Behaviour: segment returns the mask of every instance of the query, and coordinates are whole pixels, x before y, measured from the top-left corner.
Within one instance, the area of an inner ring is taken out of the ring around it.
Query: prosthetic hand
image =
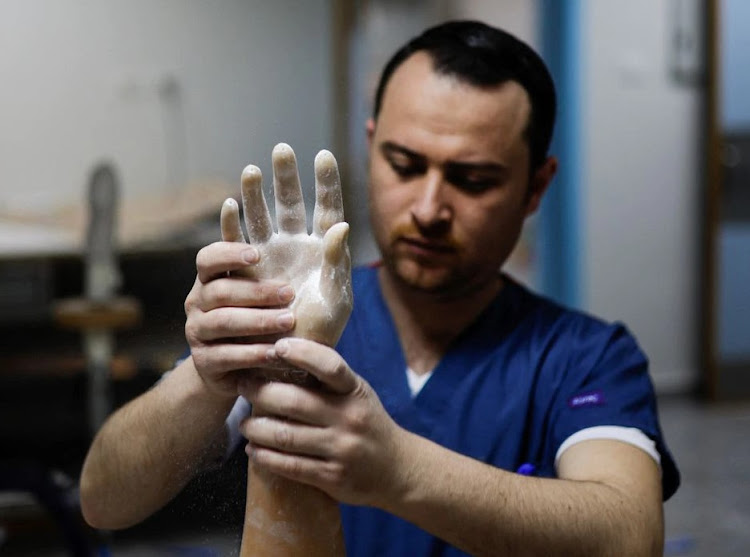
[[[348,319],[352,305],[350,270],[350,258],[346,241],[349,227],[343,220],[343,209],[340,180],[336,161],[329,151],[320,151],[315,160],[316,196],[312,233],[307,233],[306,215],[294,152],[288,145],[281,143],[273,149],[274,188],[278,232],[273,231],[270,216],[262,190],[262,178],[260,170],[255,166],[246,167],[242,175],[242,201],[249,242],[256,247],[260,255],[259,262],[236,272],[254,279],[273,279],[290,283],[295,290],[295,297],[290,306],[295,316],[295,326],[291,334],[332,346],[336,343]],[[240,224],[237,202],[229,198],[222,207],[221,224],[223,241],[246,242]]]
[[[201,249],[196,259],[197,277],[185,301],[186,321],[186,336],[197,372],[211,392],[230,400],[237,397],[237,380],[246,374],[301,383],[308,374],[286,370],[272,370],[265,353],[277,339],[288,336],[299,336],[333,346],[341,333],[351,310],[350,260],[346,241],[349,227],[343,220],[341,189],[336,161],[328,151],[322,151],[317,155],[315,166],[317,196],[312,234],[307,235],[305,210],[293,151],[288,145],[280,144],[274,149],[273,160],[279,230],[274,232],[262,191],[260,170],[249,165],[242,174],[242,196],[250,244],[246,243],[240,225],[238,205],[233,199],[227,200],[222,208],[221,225],[224,242],[216,242]],[[285,292],[290,284],[293,292]]]
[[[341,334],[352,309],[350,258],[347,245],[348,224],[344,222],[340,180],[335,159],[328,151],[320,151],[315,160],[316,196],[312,233],[308,235],[305,210],[294,153],[287,144],[278,144],[273,151],[274,186],[278,232],[274,232],[262,189],[262,178],[258,167],[248,166],[242,173],[242,200],[249,243],[258,250],[258,263],[231,272],[259,281],[268,280],[291,284],[296,294],[290,306],[295,318],[294,329],[288,334],[271,335],[261,341],[267,342],[283,336],[298,336],[333,347]],[[291,555],[343,555],[343,541],[337,504],[324,493],[314,488],[256,470],[250,461],[245,522],[241,552],[241,556]],[[222,206],[221,225],[223,240],[231,242],[246,242],[240,224],[238,205],[232,198]],[[304,381],[307,372],[267,370],[253,372],[262,373],[269,379],[309,384],[316,381]],[[258,338],[247,338],[248,342],[258,342]]]

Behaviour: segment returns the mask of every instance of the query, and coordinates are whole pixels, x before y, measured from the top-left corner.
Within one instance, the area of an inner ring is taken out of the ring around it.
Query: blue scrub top
[[[376,268],[360,268],[353,271],[354,310],[337,348],[349,365],[372,385],[387,411],[399,425],[452,450],[511,472],[524,465],[533,465],[536,476],[555,477],[554,461],[558,448],[571,434],[589,427],[609,425],[638,428],[655,441],[661,459],[664,500],[671,496],[679,484],[679,473],[664,442],[658,421],[654,391],[648,373],[648,362],[632,336],[622,324],[608,324],[580,312],[572,311],[534,294],[506,276],[504,288],[482,314],[450,347],[419,394],[412,399],[405,372],[407,365],[395,328],[380,291]],[[405,521],[377,509],[341,505],[347,552],[351,556],[455,556],[465,554]]]

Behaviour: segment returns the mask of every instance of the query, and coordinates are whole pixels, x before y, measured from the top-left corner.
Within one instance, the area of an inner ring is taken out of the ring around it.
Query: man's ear
[[[375,131],[375,122],[373,118],[368,118],[366,125],[366,133],[367,137],[368,151],[371,147]]]
[[[530,216],[537,211],[542,199],[557,171],[558,166],[558,162],[555,157],[549,156],[545,161],[533,174],[530,180],[529,187],[529,194],[526,209],[526,216]]]

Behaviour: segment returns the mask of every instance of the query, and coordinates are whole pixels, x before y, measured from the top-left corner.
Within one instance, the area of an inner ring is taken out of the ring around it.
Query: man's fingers
[[[203,343],[215,341],[221,339],[236,339],[241,341],[245,337],[258,337],[288,333],[294,326],[294,315],[288,309],[268,309],[225,307],[221,307],[205,313],[199,318],[189,319],[186,324],[186,335],[188,339]]]
[[[334,349],[310,340],[298,338],[284,338],[276,342],[274,349],[274,354],[294,367],[310,373],[335,393],[342,394],[347,394],[353,391],[359,384],[359,378],[349,367],[344,360]]]
[[[349,279],[351,263],[347,240],[350,226],[345,222],[339,222],[328,229],[323,240],[323,262],[321,268],[319,288],[325,300],[332,302],[344,295],[348,296],[348,304],[352,304]]]
[[[216,242],[201,249],[196,256],[196,264],[198,280],[204,284],[218,277],[225,276],[228,272],[240,270],[258,262],[260,257],[257,249],[244,243],[234,242]]]
[[[274,176],[274,188],[277,224],[279,233],[296,234],[307,233],[306,215],[295,155],[290,146],[284,143],[279,143],[273,150],[272,157]]]
[[[269,416],[252,416],[241,424],[241,432],[252,444],[286,452],[324,458],[330,456],[333,443],[331,431],[325,428],[312,426],[291,421],[287,419],[279,419]]]
[[[340,178],[337,163],[333,155],[328,150],[320,150],[315,159],[315,182],[316,200],[313,219],[313,234],[323,237],[330,227],[344,220],[343,204]]]
[[[220,220],[221,233],[223,241],[228,242],[238,242],[245,243],[244,235],[241,228],[239,216],[239,207],[234,199],[228,197],[223,204],[221,209]]]
[[[241,176],[243,208],[249,243],[263,243],[270,239],[273,233],[273,229],[268,208],[262,189],[262,174],[258,167],[249,164],[243,171]]]
[[[294,384],[281,381],[262,381],[250,376],[239,381],[238,386],[238,393],[243,396],[252,404],[258,415],[263,416],[275,416],[285,420],[289,420],[314,426],[327,426],[334,418],[335,413],[330,406],[326,403],[325,396]],[[282,361],[275,359],[276,366]],[[251,422],[247,422],[244,426],[248,426]],[[268,361],[275,361],[272,357]]]
[[[203,285],[199,295],[196,299],[198,308],[205,312],[221,307],[281,307],[286,306],[294,299],[294,291],[292,287],[280,281],[268,280],[259,281],[241,276],[233,276],[229,278],[218,278]]]
[[[227,343],[195,348],[190,349],[196,367],[213,376],[233,371],[256,368],[266,368],[275,366],[274,362],[269,360],[267,355],[270,344],[241,344]]]
[[[296,455],[291,455],[260,446],[247,445],[246,451],[255,464],[274,474],[285,477],[291,480],[321,488],[328,485],[341,483],[342,473],[338,464],[334,462],[330,462],[313,457],[307,457]]]

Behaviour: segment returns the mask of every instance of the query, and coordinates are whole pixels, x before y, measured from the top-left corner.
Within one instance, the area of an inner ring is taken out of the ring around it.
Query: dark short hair
[[[554,84],[548,69],[540,57],[532,48],[509,33],[477,21],[450,21],[430,28],[411,40],[395,53],[383,69],[375,95],[373,117],[377,121],[386,87],[395,70],[415,52],[426,51],[432,59],[435,71],[440,74],[451,76],[476,87],[491,87],[510,81],[518,82],[526,91],[530,99],[531,111],[525,135],[529,145],[531,170],[535,169],[542,165],[547,155],[553,131],[556,112],[556,96]]]

